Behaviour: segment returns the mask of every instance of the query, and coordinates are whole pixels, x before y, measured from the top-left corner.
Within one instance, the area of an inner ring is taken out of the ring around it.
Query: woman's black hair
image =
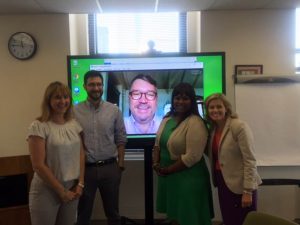
[[[174,107],[174,98],[179,95],[185,95],[189,97],[191,101],[191,106],[182,119],[183,120],[192,114],[201,117],[199,113],[196,99],[196,95],[193,86],[188,83],[179,83],[173,90],[171,100],[171,107],[170,111],[167,116],[176,116],[176,111]]]
[[[176,116],[176,111],[174,107],[174,98],[179,95],[185,95],[189,97],[191,101],[191,106],[190,108],[183,117],[178,123],[176,127],[178,127],[181,122],[185,120],[188,116],[193,115],[195,115],[201,118],[202,122],[203,121],[206,128],[208,131],[207,123],[200,115],[198,109],[198,108],[195,91],[193,87],[193,86],[188,83],[179,83],[173,90],[171,100],[171,107],[170,112],[164,117]]]

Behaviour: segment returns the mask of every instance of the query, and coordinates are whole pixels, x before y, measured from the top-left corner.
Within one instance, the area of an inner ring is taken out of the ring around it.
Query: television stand
[[[154,220],[153,187],[153,180],[152,159],[152,149],[154,145],[155,139],[153,138],[146,138],[144,139],[130,139],[128,140],[126,148],[129,149],[144,149],[144,182],[145,204],[145,223],[142,225],[154,225]],[[127,218],[129,220],[124,220],[130,224],[139,224],[135,221]],[[124,224],[127,225],[127,223]]]

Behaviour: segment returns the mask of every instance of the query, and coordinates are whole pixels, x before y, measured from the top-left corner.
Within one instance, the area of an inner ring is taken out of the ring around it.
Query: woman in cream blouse
[[[59,82],[53,82],[46,89],[42,105],[42,112],[40,117],[33,121],[29,128],[28,135],[28,142],[32,165],[35,173],[31,184],[29,196],[29,206],[32,225],[71,225],[75,224],[78,201],[84,187],[84,152],[80,134],[82,129],[78,123],[73,119],[72,114],[71,95],[67,86]]]

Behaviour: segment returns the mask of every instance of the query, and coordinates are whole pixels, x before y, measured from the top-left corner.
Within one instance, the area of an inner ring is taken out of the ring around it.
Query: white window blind
[[[180,52],[180,29],[183,29],[180,20],[180,13],[173,12],[171,13],[129,13],[107,14],[97,14],[96,18],[97,36],[97,53],[142,53],[147,51],[148,47],[148,41],[152,40],[155,44],[154,49],[163,52]]]

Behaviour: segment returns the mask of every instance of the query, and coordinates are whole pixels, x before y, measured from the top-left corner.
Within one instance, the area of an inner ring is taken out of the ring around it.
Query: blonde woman
[[[32,225],[73,225],[76,220],[76,213],[78,201],[84,186],[84,153],[80,135],[82,129],[78,123],[73,119],[72,112],[71,97],[70,92],[67,86],[59,82],[53,82],[47,88],[45,92],[42,104],[42,114],[30,125],[28,133],[28,141],[31,160],[34,171],[34,176],[31,184],[29,196],[29,205]]]
[[[209,157],[211,161],[214,184],[217,186],[220,206],[224,225],[242,225],[245,218],[248,212],[256,210],[257,196],[257,191],[258,185],[262,182],[257,172],[256,161],[254,154],[253,136],[251,131],[246,123],[237,118],[237,114],[232,111],[232,107],[230,103],[223,94],[213,94],[206,98],[205,102],[206,112],[206,117],[211,125],[211,132],[209,146]]]

